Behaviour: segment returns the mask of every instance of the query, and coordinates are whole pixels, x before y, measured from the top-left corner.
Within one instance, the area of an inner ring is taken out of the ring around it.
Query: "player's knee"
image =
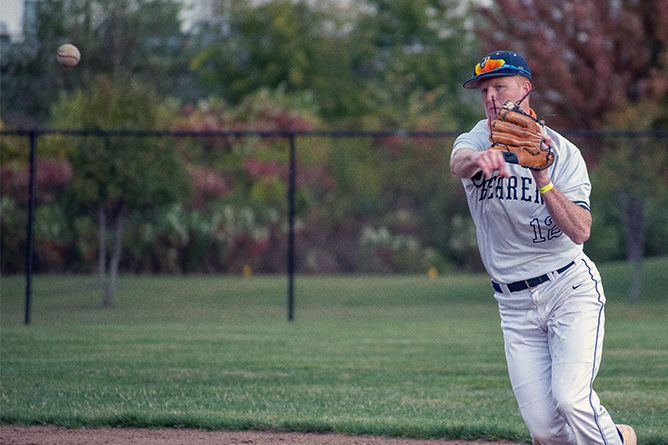
[[[531,434],[532,440],[534,444],[551,443],[555,438],[560,437],[565,433],[563,430],[563,422],[554,411],[550,412],[545,411],[541,413],[540,409],[529,413],[524,413],[524,420]]]
[[[586,402],[586,399],[583,399],[583,397],[577,394],[565,392],[563,393],[554,393],[555,401],[558,411],[567,419],[569,419],[576,415],[576,414],[582,407],[583,402]]]

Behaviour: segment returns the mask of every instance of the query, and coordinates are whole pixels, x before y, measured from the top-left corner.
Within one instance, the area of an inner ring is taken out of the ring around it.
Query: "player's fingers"
[[[505,159],[502,164],[499,167],[497,171],[498,171],[498,176],[509,178],[510,176],[505,167],[506,161],[505,163]]]
[[[481,152],[477,160],[477,163],[485,177],[489,179],[493,176],[493,173],[503,167],[504,161],[502,156],[500,153],[493,150],[489,150],[484,152]]]
[[[501,152],[497,152],[497,156],[499,163],[499,167],[498,172],[499,176],[504,177],[509,179],[510,175],[506,168],[507,164],[507,162],[505,158]]]
[[[489,156],[485,152],[481,152],[478,156],[476,160],[476,164],[481,170],[484,176],[489,179],[493,172],[493,168],[489,160]]]
[[[501,151],[497,150],[488,150],[488,159],[490,167],[490,173],[488,179],[492,175],[494,171],[498,172],[498,175],[502,177],[510,177],[505,167],[506,163],[505,159]]]

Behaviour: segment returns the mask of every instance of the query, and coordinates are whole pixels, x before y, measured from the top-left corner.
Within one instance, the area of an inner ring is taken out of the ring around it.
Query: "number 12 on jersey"
[[[533,243],[541,243],[554,238],[559,237],[562,233],[558,226],[554,225],[552,218],[549,216],[545,218],[542,224],[537,218],[532,219],[529,225],[532,227],[534,234]]]

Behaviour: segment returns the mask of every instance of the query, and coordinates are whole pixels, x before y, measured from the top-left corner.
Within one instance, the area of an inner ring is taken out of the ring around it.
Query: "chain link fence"
[[[288,319],[293,317],[295,273],[417,273],[480,270],[474,232],[459,180],[448,172],[448,158],[457,131],[332,131],[238,130],[222,131],[58,130],[2,130],[0,144],[2,167],[2,272],[26,275],[26,323],[29,323],[32,273],[93,273],[112,257],[114,243],[111,233],[122,227],[120,273],[219,273],[230,274],[281,273],[287,276]],[[645,173],[656,177],[665,194],[665,143],[668,131],[605,131],[578,130],[562,132],[581,148],[591,167],[614,152],[626,156],[648,146]],[[606,245],[619,244],[622,229],[607,229],[606,240],[596,242],[595,248],[605,253]]]

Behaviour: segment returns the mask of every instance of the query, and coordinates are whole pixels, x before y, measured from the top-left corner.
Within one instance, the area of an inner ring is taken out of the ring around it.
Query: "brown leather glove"
[[[550,166],[554,160],[554,155],[550,146],[543,143],[543,123],[537,119],[521,110],[519,106],[511,102],[506,102],[497,114],[498,118],[490,123],[490,140],[492,144],[489,149],[502,150],[507,162],[517,164],[527,168],[542,170]]]

